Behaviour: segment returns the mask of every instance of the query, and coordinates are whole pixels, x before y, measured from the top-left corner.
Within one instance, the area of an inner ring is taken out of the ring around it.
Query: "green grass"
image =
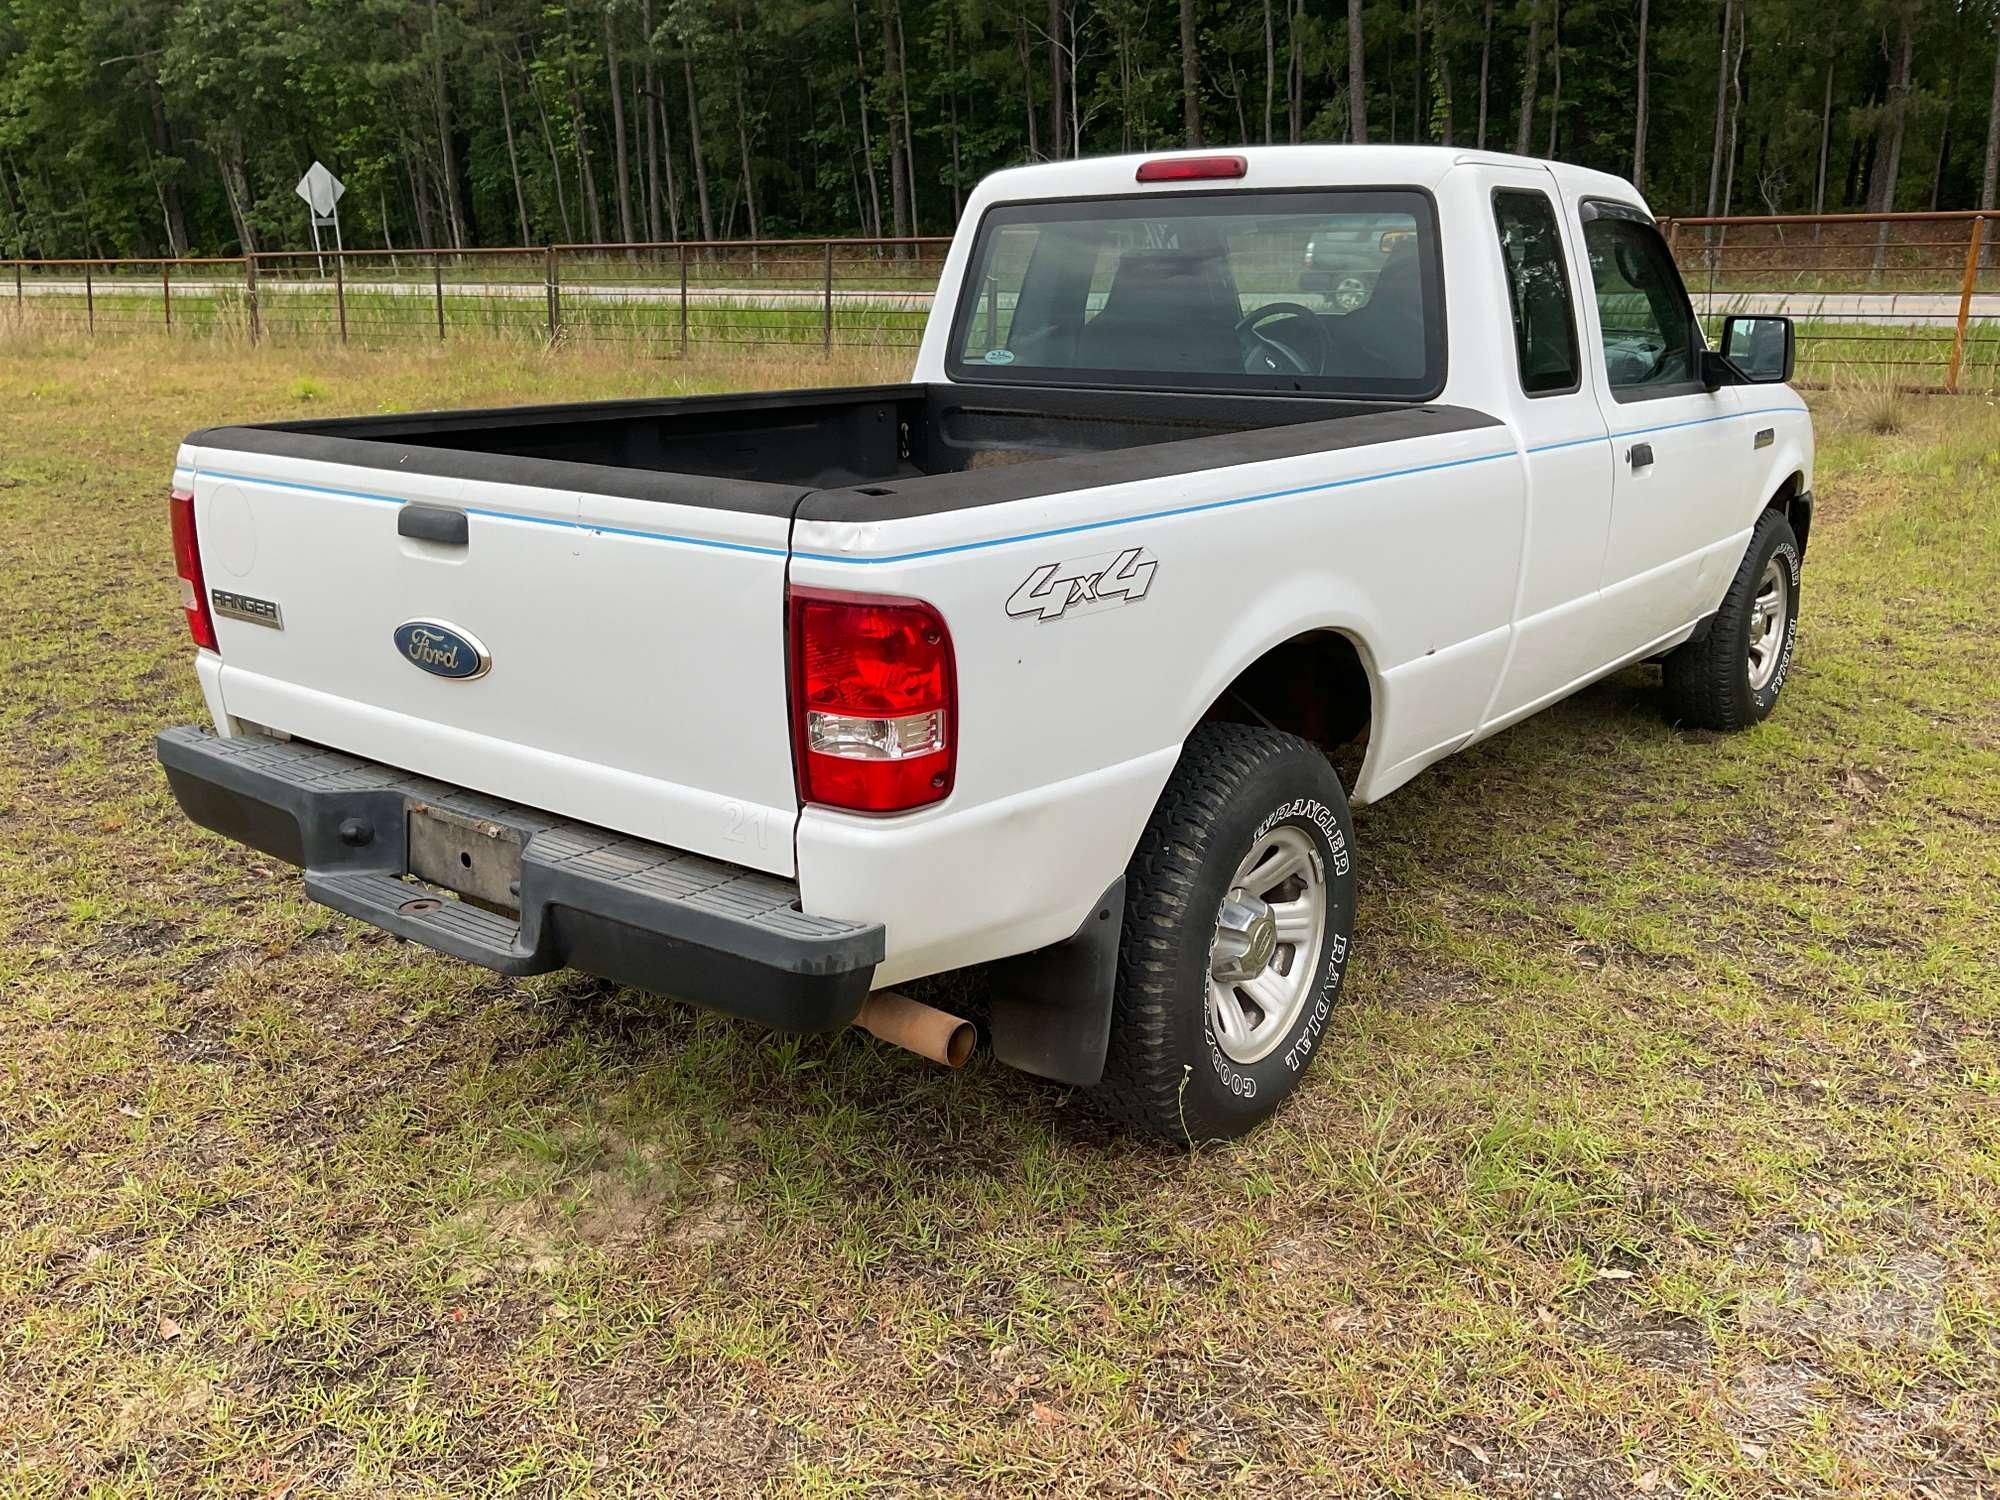
[[[980,1060],[950,1075],[859,1036],[790,1040],[568,974],[517,983],[408,947],[306,901],[295,873],[188,826],[152,766],[149,735],[200,714],[166,546],[163,496],[174,443],[188,429],[232,420],[776,384],[802,378],[798,362],[627,364],[602,355],[249,351],[229,345],[14,343],[0,367],[0,746],[0,1490],[20,1494],[904,1493],[1982,1495],[2000,1484],[2000,687],[1990,637],[2000,597],[2000,414],[1990,402],[1912,400],[1881,435],[1862,396],[1819,400],[1822,455],[1799,659],[1776,717],[1742,737],[1677,732],[1660,721],[1657,669],[1630,671],[1447,763],[1356,820],[1363,884],[1348,998],[1305,1092],[1253,1140],[1187,1158],[1110,1135],[1068,1094]],[[804,371],[850,381],[894,373],[852,359]]]

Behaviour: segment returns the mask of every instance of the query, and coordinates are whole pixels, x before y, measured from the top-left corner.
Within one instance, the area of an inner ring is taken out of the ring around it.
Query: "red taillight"
[[[1247,159],[1239,155],[1162,158],[1146,161],[1137,168],[1136,182],[1147,183],[1215,179],[1241,179],[1247,174]]]
[[[205,590],[197,543],[193,493],[176,489],[170,492],[170,519],[176,567],[181,585],[182,605],[186,613],[191,634],[196,646],[212,651],[219,650],[208,598]]]
[[[918,600],[795,588],[789,592],[788,648],[791,666],[795,755],[803,800],[850,810],[881,813],[906,811],[944,799],[951,790],[955,766],[956,688],[952,645],[946,625],[935,607]]]

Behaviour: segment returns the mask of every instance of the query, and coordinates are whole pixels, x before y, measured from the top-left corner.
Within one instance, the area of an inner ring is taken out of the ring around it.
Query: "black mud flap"
[[[1092,1086],[1101,1080],[1107,1052],[1124,903],[1124,880],[1121,875],[1091,909],[1074,935],[1059,944],[989,964],[991,1046],[997,1060],[1022,1071],[1075,1086]]]

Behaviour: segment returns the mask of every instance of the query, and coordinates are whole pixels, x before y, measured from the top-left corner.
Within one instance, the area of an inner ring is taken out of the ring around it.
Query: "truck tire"
[[[1294,1091],[1318,1047],[1345,973],[1354,911],[1352,832],[1346,797],[1326,755],[1303,739],[1269,729],[1208,722],[1192,734],[1129,864],[1109,1049],[1103,1078],[1091,1096],[1101,1110],[1120,1122],[1185,1145],[1242,1135],[1268,1116]]]
[[[1757,524],[1742,563],[1706,633],[1669,653],[1662,665],[1666,712],[1671,722],[1718,731],[1741,731],[1763,720],[1775,706],[1791,664],[1797,631],[1801,553],[1791,526],[1783,513],[1766,509]]]

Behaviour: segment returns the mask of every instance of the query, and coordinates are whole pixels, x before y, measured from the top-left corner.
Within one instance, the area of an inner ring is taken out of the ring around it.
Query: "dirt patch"
[[[1440,965],[1411,959],[1395,965],[1392,975],[1385,983],[1380,1003],[1392,1010],[1420,1011],[1444,1005],[1488,1001],[1493,998],[1490,989],[1484,988],[1477,970],[1465,965]]]
[[[250,967],[257,959],[260,950],[248,944],[225,944],[202,953],[180,969],[175,977],[186,992],[199,992],[211,988],[225,975],[233,970]]]
[[[1904,1475],[1904,1492],[1928,1500],[1990,1500],[2000,1479],[2000,1423],[1989,1409],[1981,1414],[1978,1399],[1944,1385],[1926,1384],[1901,1393],[1894,1402],[1848,1401],[1834,1419],[1856,1451],[1866,1455],[1881,1471]]]
[[[1629,1311],[1622,1315],[1613,1315],[1600,1321],[1590,1334],[1595,1343],[1638,1366],[1689,1378],[1707,1372],[1716,1354],[1714,1342],[1707,1330],[1694,1320],[1670,1315]]]
[[[106,923],[98,927],[96,939],[82,950],[86,957],[114,962],[159,954],[169,949],[178,941],[181,929],[175,924],[160,920]]]
[[[1531,1445],[1523,1445],[1492,1433],[1448,1432],[1430,1456],[1431,1464],[1477,1495],[1518,1497],[1522,1500],[1621,1500],[1635,1492],[1631,1470],[1558,1436],[1543,1437]]]
[[[207,1408],[216,1388],[206,1378],[162,1373],[155,1384],[118,1398],[97,1438],[92,1444],[100,1463],[110,1468],[145,1460],[180,1442],[189,1423]]]
[[[1764,1449],[1784,1434],[1804,1423],[1815,1402],[1815,1390],[1823,1390],[1823,1377],[1806,1365],[1786,1363],[1769,1364],[1758,1362],[1745,1366],[1730,1377],[1723,1391],[1722,1423],[1748,1448],[1748,1456],[1761,1460]]]
[[[213,1018],[195,1017],[177,1029],[164,1033],[160,1040],[161,1051],[168,1058],[182,1062],[221,1064],[233,1067],[246,1066],[246,1058],[227,1040],[227,1033]]]
[[[1829,1251],[1825,1236],[1816,1231],[1800,1231],[1782,1237],[1783,1272],[1776,1287],[1760,1286],[1745,1294],[1738,1313],[1743,1327],[1751,1333],[1787,1335],[1827,1349],[1858,1345],[1880,1348],[1926,1345],[1936,1337],[1948,1269],[1944,1259],[1929,1249],[1904,1243],[1885,1255]]]
[[[717,1174],[710,1182],[712,1196],[705,1202],[687,1209],[666,1228],[664,1237],[672,1244],[690,1248],[718,1246],[739,1238],[747,1232],[753,1223],[752,1214],[729,1194],[733,1191],[733,1179],[726,1174]]]
[[[486,1246],[488,1269],[548,1275],[565,1268],[580,1249],[625,1259],[653,1244],[682,1251],[723,1245],[751,1230],[755,1219],[737,1197],[736,1173],[728,1167],[713,1167],[702,1177],[691,1177],[679,1153],[666,1143],[615,1134],[603,1138],[589,1163],[559,1174],[525,1197],[485,1202],[462,1213],[452,1228],[477,1246]]]
[[[1759,827],[1751,829],[1734,837],[1719,840],[1709,847],[1709,855],[1724,866],[1748,873],[1767,871],[1781,865],[1784,859],[1777,834],[1773,829]]]

